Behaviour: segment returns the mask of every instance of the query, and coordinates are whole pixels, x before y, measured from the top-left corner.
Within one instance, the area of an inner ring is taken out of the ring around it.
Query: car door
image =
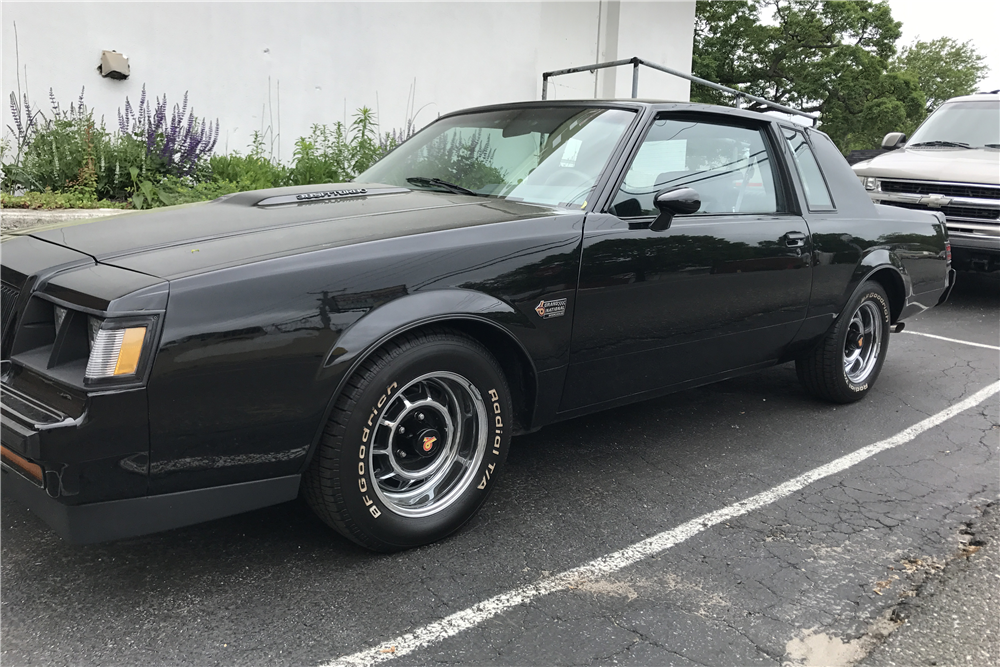
[[[686,383],[710,380],[738,370],[774,362],[797,331],[807,312],[811,282],[809,229],[791,204],[786,173],[775,150],[777,138],[766,125],[712,115],[660,114],[653,119],[620,184],[602,213],[593,213],[586,219],[569,368],[560,413],[654,393]],[[676,187],[691,187],[699,193],[702,204],[697,214],[675,217],[667,230],[654,232],[648,228],[657,215],[652,200],[657,191]]]

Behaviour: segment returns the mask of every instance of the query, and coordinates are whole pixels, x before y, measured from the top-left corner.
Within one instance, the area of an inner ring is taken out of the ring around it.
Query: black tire
[[[880,372],[887,353],[889,338],[890,314],[887,294],[881,285],[869,280],[863,285],[825,336],[811,352],[796,360],[796,371],[802,386],[812,395],[832,402],[849,403],[862,399],[872,388]],[[871,331],[862,331],[870,319],[872,327]]]
[[[384,345],[361,364],[338,397],[304,481],[304,496],[314,511],[327,524],[360,545],[376,551],[391,552],[434,542],[454,532],[474,515],[496,485],[507,454],[513,420],[510,393],[503,372],[491,353],[479,342],[453,330],[435,327],[406,333]]]

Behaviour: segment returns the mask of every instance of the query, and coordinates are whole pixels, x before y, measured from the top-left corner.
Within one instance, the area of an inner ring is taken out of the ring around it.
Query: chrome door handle
[[[804,246],[807,237],[806,234],[799,232],[789,232],[784,235],[785,245],[791,248]]]

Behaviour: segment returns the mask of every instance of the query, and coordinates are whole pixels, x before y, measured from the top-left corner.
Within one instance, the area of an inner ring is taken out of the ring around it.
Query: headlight
[[[135,374],[148,331],[146,326],[97,330],[84,377],[89,380]]]
[[[65,308],[58,306],[53,306],[53,311],[54,327],[57,335],[60,330],[68,312]]]
[[[101,328],[103,320],[93,316],[88,316],[88,349],[92,352],[97,335]]]
[[[877,177],[865,176],[857,176],[866,190],[871,191],[877,190],[879,183]]]

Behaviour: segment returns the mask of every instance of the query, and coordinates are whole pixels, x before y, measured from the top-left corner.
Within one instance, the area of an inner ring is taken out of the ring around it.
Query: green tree
[[[907,74],[915,79],[926,98],[926,109],[928,114],[949,98],[974,93],[978,83],[984,79],[989,71],[984,58],[969,41],[961,43],[947,36],[927,42],[919,41],[901,49],[900,54],[891,61],[890,69]]]
[[[725,2],[697,2],[693,65],[695,75],[799,109],[820,114],[823,128],[843,151],[876,145],[887,131],[911,131],[925,116],[925,100],[915,76],[909,73],[888,71],[902,25],[893,19],[887,3],[866,1],[824,2],[817,0],[745,0]],[[731,104],[731,95],[700,86],[692,86],[692,101]],[[768,107],[752,102],[747,108],[763,112]]]

